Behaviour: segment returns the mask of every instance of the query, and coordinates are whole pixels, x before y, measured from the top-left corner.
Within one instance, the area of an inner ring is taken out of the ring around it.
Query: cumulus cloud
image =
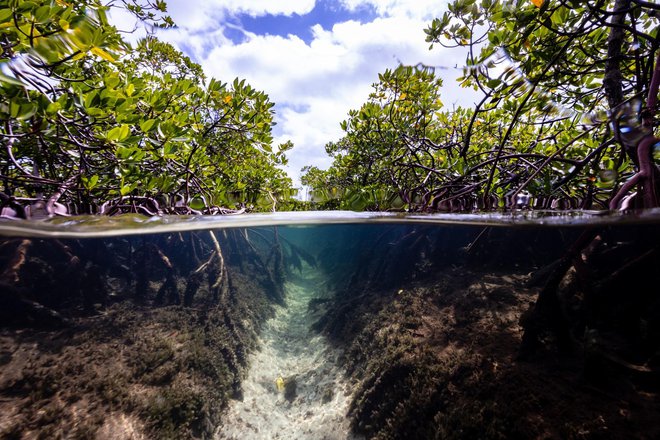
[[[412,17],[420,19],[430,19],[440,16],[446,9],[447,1],[433,0],[340,0],[343,5],[351,10],[355,10],[361,7],[373,7],[376,12],[381,16],[388,16],[392,17],[403,16]]]
[[[289,164],[286,168],[287,172],[295,179],[299,176],[301,168],[306,165],[314,165],[320,168],[325,169],[331,165],[331,159],[324,152],[324,145],[331,140],[338,140],[342,134],[338,122],[345,116],[346,108],[341,99],[319,97],[310,99],[309,106],[302,111],[286,106],[280,111],[280,118],[284,130],[275,138],[278,143],[290,140],[296,145],[293,153],[289,155]]]
[[[297,184],[302,165],[313,165],[326,169],[331,163],[324,150],[325,143],[339,139],[342,135],[339,125],[350,109],[358,108],[367,99],[372,84],[378,80],[378,74],[401,63],[451,66],[464,64],[464,53],[439,48],[429,51],[423,31],[432,17],[441,15],[445,2],[433,0],[336,0],[336,4],[354,10],[371,6],[376,13],[375,18],[367,22],[354,20],[339,21],[330,26],[312,25],[304,31],[311,32],[311,39],[302,40],[297,29],[275,35],[247,31],[240,26],[240,14],[261,15],[306,14],[314,8],[314,0],[281,1],[242,0],[168,0],[169,11],[179,28],[160,33],[160,37],[172,43],[202,65],[207,76],[230,82],[236,77],[243,78],[254,87],[266,92],[276,104],[275,142],[293,141],[295,148],[288,153],[289,165],[286,169]],[[449,108],[453,104],[469,105],[476,100],[476,94],[457,87],[455,78],[462,73],[457,70],[448,69],[437,71],[444,78],[443,101]],[[240,39],[227,37],[228,30],[241,35]]]
[[[316,2],[315,0],[298,0],[276,1],[252,0],[217,0],[214,2],[228,10],[243,12],[253,15],[263,15],[267,14],[274,15],[281,14],[286,15],[290,15],[294,13],[301,15],[308,13],[312,10]]]
[[[168,12],[174,19],[175,23],[190,30],[201,30],[205,28],[214,28],[221,24],[223,19],[240,14],[245,14],[250,16],[279,15],[289,16],[293,14],[303,15],[308,13],[314,8],[315,0],[290,0],[282,1],[260,0],[168,0]]]

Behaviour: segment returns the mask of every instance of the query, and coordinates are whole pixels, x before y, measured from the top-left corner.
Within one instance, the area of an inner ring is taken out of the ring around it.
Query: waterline
[[[657,224],[660,220],[660,207],[636,212],[611,212],[576,210],[572,211],[515,210],[508,212],[458,213],[418,213],[322,211],[283,212],[209,216],[163,216],[147,217],[139,215],[58,217],[42,221],[0,219],[0,236],[14,237],[65,238],[77,239],[84,238],[103,238],[164,233],[179,233],[220,229],[274,226],[304,227],[349,224],[418,224],[513,227],[519,226],[582,227],[586,226],[630,224]]]

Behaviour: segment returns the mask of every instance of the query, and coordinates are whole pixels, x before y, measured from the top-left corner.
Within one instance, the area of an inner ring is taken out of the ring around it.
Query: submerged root
[[[69,321],[58,312],[39,303],[25,298],[25,294],[12,285],[0,282],[0,320],[4,326],[16,326],[23,327],[27,325],[36,328],[62,328],[70,325]]]
[[[524,360],[534,355],[541,345],[541,338],[544,331],[548,329],[554,334],[559,351],[565,354],[571,353],[573,346],[569,326],[563,311],[558,291],[562,280],[576,259],[582,259],[581,254],[596,238],[599,232],[595,229],[588,229],[577,239],[560,260],[552,265],[552,269],[547,278],[545,285],[539,294],[536,302],[530,312],[526,314],[523,321],[524,333],[520,349],[519,359]]]
[[[32,245],[32,240],[26,239],[18,241],[18,242],[2,272],[0,275],[0,281],[8,283],[20,283],[20,272],[27,259],[27,255]]]
[[[213,231],[209,231],[209,232],[215,251],[212,259],[217,260],[217,265],[214,271],[211,265],[208,265],[210,271],[209,276],[210,291],[212,292],[212,297],[217,304],[225,305],[227,302],[227,298],[229,289],[229,285],[226,279],[226,271],[225,260],[219,243]]]

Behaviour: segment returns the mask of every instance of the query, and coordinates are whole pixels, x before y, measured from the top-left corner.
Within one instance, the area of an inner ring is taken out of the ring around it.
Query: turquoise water
[[[508,214],[468,214],[409,215],[389,213],[320,212],[257,214],[217,217],[163,217],[60,218],[45,222],[3,221],[0,225],[0,317],[2,324],[0,362],[0,438],[43,436],[137,438],[243,438],[334,439],[367,438],[380,429],[405,429],[405,417],[364,427],[365,396],[371,363],[354,353],[361,334],[412,286],[421,290],[448,282],[444,276],[498,292],[515,284],[512,280],[550,279],[545,272],[564,263],[581,271],[576,259],[592,265],[592,282],[620,283],[631,270],[635,281],[620,284],[635,289],[659,281],[656,272],[660,211],[627,214],[527,212]],[[569,332],[574,335],[592,325],[640,343],[627,362],[655,368],[657,301],[644,294],[628,294],[629,304],[620,307],[613,299],[602,300],[592,311],[579,294],[566,300]],[[518,308],[497,318],[520,334]],[[607,324],[612,306],[637,323]],[[539,289],[516,296],[517,306],[532,307]],[[501,300],[489,299],[493,311],[512,306],[513,298],[503,295]],[[585,233],[590,239],[576,248]],[[645,329],[630,330],[644,321]],[[619,271],[622,278],[608,276]]]

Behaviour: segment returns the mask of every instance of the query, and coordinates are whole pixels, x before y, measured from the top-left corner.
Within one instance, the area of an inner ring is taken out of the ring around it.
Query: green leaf
[[[20,103],[15,101],[11,101],[9,107],[9,113],[12,118],[16,118],[20,111]]]
[[[83,184],[87,190],[91,190],[95,188],[96,187],[98,183],[99,177],[98,175],[92,175],[91,177],[87,177],[83,176],[82,179]]]
[[[88,115],[92,117],[102,117],[106,116],[106,112],[103,110],[98,108],[92,107],[93,108],[89,108],[86,110]]]
[[[34,10],[34,9],[38,8],[38,4],[34,2],[29,1],[26,1],[19,3],[17,10],[22,13]]]
[[[154,127],[154,126],[157,121],[156,119],[150,119],[143,121],[139,124],[142,131],[146,133],[151,131]]]
[[[46,109],[46,113],[52,115],[56,113],[60,110],[61,110],[61,105],[59,101],[57,101],[49,103]]]
[[[0,9],[0,22],[4,22],[9,20],[13,15],[13,13],[12,9],[7,8],[5,9]]]
[[[34,14],[35,18],[38,22],[44,23],[45,22],[49,19],[51,14],[51,10],[50,6],[46,5],[39,7]]]
[[[95,107],[100,103],[100,99],[99,95],[97,91],[91,91],[86,95],[84,103],[85,108],[91,108]]]
[[[135,184],[128,184],[124,185],[120,188],[120,192],[121,196],[125,196],[132,192],[135,188],[138,185],[134,183]]]
[[[123,160],[127,159],[131,157],[135,151],[133,148],[121,147],[123,146],[118,146],[115,151],[115,154],[118,159]]]
[[[499,78],[495,78],[487,81],[487,86],[492,89],[494,89],[498,87],[502,82]]]
[[[37,105],[33,103],[28,103],[20,105],[18,113],[15,117],[19,120],[26,120],[30,118],[36,113],[37,109]]]
[[[169,157],[174,156],[174,155],[179,149],[177,145],[170,142],[166,142],[163,147],[163,154],[165,157]]]
[[[120,80],[117,74],[115,73],[105,76],[104,81],[106,88],[106,93],[109,89],[107,88],[112,89],[116,88],[119,84]],[[91,50],[94,51],[94,49]]]
[[[111,141],[120,141],[126,139],[130,134],[130,129],[128,125],[123,125],[116,127],[107,132],[106,138]]]

